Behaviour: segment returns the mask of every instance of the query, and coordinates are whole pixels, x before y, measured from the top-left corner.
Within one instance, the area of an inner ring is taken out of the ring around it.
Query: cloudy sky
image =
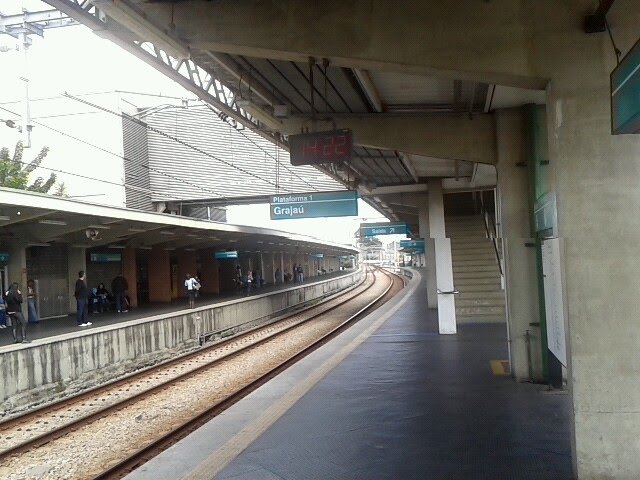
[[[111,108],[122,107],[123,95],[113,91],[137,92],[176,98],[196,98],[191,94],[141,61],[110,42],[99,37],[83,26],[75,26],[45,31],[44,39],[33,35],[33,44],[28,50],[26,66],[23,52],[16,49],[18,41],[7,35],[0,35],[0,58],[0,69],[2,73],[2,87],[0,91],[0,120],[20,120],[25,108],[25,82],[20,78],[28,75],[31,114],[35,124],[32,136],[32,147],[25,153],[25,160],[31,160],[45,144],[51,150],[42,166],[58,171],[58,178],[66,184],[70,195],[81,200],[123,206],[124,202],[121,125],[119,118],[96,110],[64,97],[65,92],[86,96],[94,103]],[[228,222],[261,226],[302,233],[341,243],[351,243],[360,221],[386,221],[380,214],[359,199],[359,217],[321,219],[270,221],[268,205],[229,207]],[[51,9],[49,5],[37,0],[3,0],[2,14],[20,13],[23,8],[33,11]],[[22,136],[18,131],[0,124],[0,146],[13,147]],[[48,176],[51,170],[43,169],[36,174]],[[162,103],[159,99],[153,98],[154,102]]]

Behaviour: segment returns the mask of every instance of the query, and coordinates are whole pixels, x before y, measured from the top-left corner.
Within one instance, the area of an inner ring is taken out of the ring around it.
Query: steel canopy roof
[[[168,250],[186,248],[209,248],[237,250],[241,252],[262,253],[323,253],[328,256],[350,255],[358,252],[350,246],[324,241],[311,237],[268,229],[195,219],[167,214],[150,213],[141,211],[95,204],[35,193],[5,188],[0,188],[0,245],[12,242],[18,242],[32,246],[45,246],[55,242],[77,247],[146,248],[157,246]],[[88,229],[98,231],[97,240],[88,239],[86,233]]]

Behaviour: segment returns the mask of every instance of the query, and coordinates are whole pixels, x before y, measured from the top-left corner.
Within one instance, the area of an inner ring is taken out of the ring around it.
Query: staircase
[[[497,323],[506,321],[505,300],[504,292],[501,287],[501,276],[492,240],[488,240],[482,215],[449,215],[445,217],[446,236],[451,238],[454,284],[455,288],[461,293],[456,296],[456,315],[458,324],[471,323]]]

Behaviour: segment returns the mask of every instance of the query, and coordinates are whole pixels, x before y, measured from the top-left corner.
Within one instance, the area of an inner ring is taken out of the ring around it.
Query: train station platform
[[[458,335],[438,335],[436,313],[427,309],[425,278],[418,273],[405,289],[391,301],[248,396],[186,438],[127,476],[129,480],[165,478],[184,479],[212,478],[229,480],[338,478],[343,479],[395,478],[412,479],[572,479],[570,452],[570,404],[568,395],[548,394],[545,386],[517,383],[500,371],[508,354],[505,325],[473,324],[459,326]]]
[[[155,302],[149,303],[131,310],[126,313],[118,313],[114,311],[89,314],[89,320],[93,324],[88,327],[78,327],[76,321],[76,315],[72,314],[62,317],[45,319],[35,324],[28,324],[27,337],[32,341],[38,341],[38,343],[49,338],[76,332],[86,332],[100,327],[113,325],[154,316],[182,311],[187,308],[187,298],[179,298],[165,303]],[[212,306],[216,304],[246,297],[260,295],[340,277],[353,272],[353,270],[334,271],[320,276],[307,277],[302,283],[289,282],[274,284],[269,284],[259,288],[253,287],[248,295],[241,290],[234,292],[215,295],[203,293],[196,301],[196,307]],[[13,345],[12,328],[0,329],[0,354],[2,351],[2,346]]]

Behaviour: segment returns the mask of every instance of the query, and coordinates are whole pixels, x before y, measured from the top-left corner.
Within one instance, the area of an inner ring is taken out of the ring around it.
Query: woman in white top
[[[187,273],[184,285],[187,290],[189,301],[189,308],[194,308],[195,300],[195,295],[200,285],[196,279],[192,277],[189,273]]]

